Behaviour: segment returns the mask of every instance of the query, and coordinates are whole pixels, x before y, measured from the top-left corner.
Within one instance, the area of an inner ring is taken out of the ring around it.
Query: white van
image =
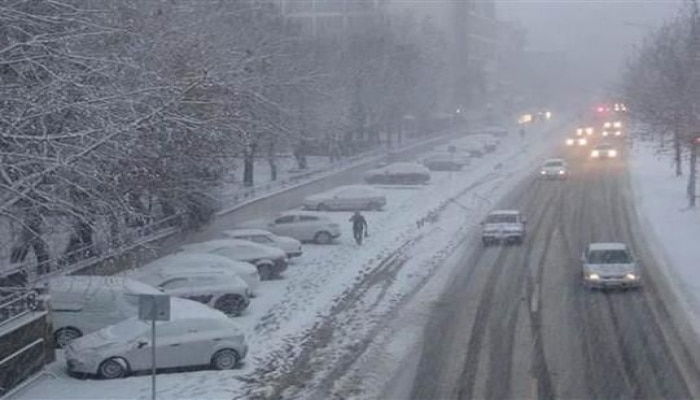
[[[58,347],[63,347],[71,341],[76,338],[137,315],[138,315],[139,294],[163,294],[157,289],[144,283],[126,277],[94,276],[65,276],[52,279],[48,282],[49,305],[51,312],[53,327],[53,334],[55,342]]]

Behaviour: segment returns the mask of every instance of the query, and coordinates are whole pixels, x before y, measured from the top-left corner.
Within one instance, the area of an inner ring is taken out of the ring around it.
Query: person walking
[[[364,237],[365,239],[368,235],[368,225],[366,220],[362,214],[356,210],[349,220],[352,224],[353,234],[355,240],[358,245],[361,245]]]
[[[521,139],[524,139],[525,135],[525,130],[522,126],[519,131],[519,132]]]

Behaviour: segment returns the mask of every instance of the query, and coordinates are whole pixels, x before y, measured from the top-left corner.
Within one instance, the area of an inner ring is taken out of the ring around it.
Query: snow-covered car
[[[584,284],[590,288],[623,287],[622,288],[641,286],[641,276],[637,265],[627,246],[623,243],[590,243],[582,255],[581,261],[582,265],[582,276]]]
[[[386,204],[386,196],[378,190],[370,186],[364,185],[348,185],[338,187],[325,192],[306,197],[303,203],[304,208],[308,210],[329,211],[381,210]]]
[[[138,314],[139,294],[163,294],[159,290],[147,284],[129,278],[117,276],[64,276],[51,279],[48,283],[49,302],[52,318],[53,336],[55,343],[58,347],[63,347],[75,339]]]
[[[209,270],[218,269],[234,273],[240,277],[246,284],[253,295],[259,287],[261,278],[256,266],[248,262],[241,261],[220,255],[208,253],[179,252],[152,261],[140,267],[137,271],[141,270],[145,270],[169,268],[180,268],[191,269],[200,268]]]
[[[558,159],[549,159],[544,162],[540,168],[540,176],[545,179],[566,179],[568,175],[568,166],[565,160],[556,158]]]
[[[248,262],[254,265],[257,269],[261,280],[268,280],[279,277],[281,273],[287,269],[288,261],[285,252],[275,247],[254,243],[246,240],[224,239],[217,239],[204,242],[189,244],[181,246],[181,251],[189,253],[201,253],[214,254],[226,257],[236,261]]]
[[[280,236],[266,230],[260,229],[231,229],[223,232],[223,235],[228,238],[242,240],[247,240],[256,243],[279,248],[284,251],[289,258],[301,256],[303,253],[301,241],[290,237]]]
[[[454,152],[434,153],[423,159],[423,163],[430,171],[459,171],[465,166],[469,164],[469,158],[455,151]]]
[[[482,241],[485,246],[497,243],[509,243],[522,244],[526,233],[525,227],[526,221],[518,210],[495,210],[490,213],[482,223]]]
[[[161,290],[167,294],[200,302],[232,316],[240,316],[248,307],[250,303],[251,292],[247,284],[233,271],[221,268],[192,265],[184,266],[167,265],[154,268],[142,268],[130,272],[129,276],[135,279],[148,284]]]
[[[279,214],[270,220],[256,220],[241,224],[239,228],[246,228],[265,229],[277,235],[291,237],[304,242],[313,242],[319,244],[329,244],[341,235],[340,225],[334,222],[325,215],[317,212],[309,211],[288,211]]]
[[[170,321],[156,321],[156,341],[155,346],[157,369],[162,369],[197,366],[209,367],[218,370],[236,369],[249,351],[244,335],[225,314],[199,303],[177,298],[171,298]],[[114,379],[123,377],[133,372],[151,369],[151,323],[133,317],[80,338],[69,344],[65,350],[65,358],[68,371],[71,375],[95,375],[104,379]]]
[[[600,159],[604,159],[615,158],[618,156],[618,152],[611,144],[607,143],[601,143],[593,147],[591,154],[591,158]]]
[[[430,171],[424,166],[416,163],[404,162],[390,164],[385,167],[367,171],[364,176],[365,183],[374,184],[425,184],[430,180],[431,176]]]
[[[481,131],[482,133],[492,135],[498,137],[503,137],[508,135],[508,128],[498,125],[492,125],[482,128]]]

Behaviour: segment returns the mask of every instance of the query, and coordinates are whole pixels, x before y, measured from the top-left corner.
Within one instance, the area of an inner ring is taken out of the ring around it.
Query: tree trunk
[[[694,208],[696,205],[696,178],[697,148],[697,144],[692,140],[690,148],[689,171],[687,190],[689,205],[690,208]]]
[[[252,187],[254,184],[254,163],[255,147],[257,147],[253,144],[249,146],[244,155],[244,163],[243,180],[244,186],[248,187]]]
[[[673,136],[674,158],[675,170],[675,174],[677,177],[682,176],[682,148],[681,144],[680,135],[678,129],[674,129]]]

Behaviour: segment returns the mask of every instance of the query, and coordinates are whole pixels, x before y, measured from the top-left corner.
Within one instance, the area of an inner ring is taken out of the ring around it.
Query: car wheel
[[[326,244],[330,244],[332,240],[332,236],[327,232],[323,231],[322,232],[318,232],[314,237],[314,239],[315,243],[324,245]]]
[[[256,265],[260,278],[260,280],[269,280],[273,279],[273,273],[272,266],[269,262],[266,262]]]
[[[327,205],[323,203],[319,203],[317,206],[317,211],[328,211],[330,210],[328,206]]]
[[[72,341],[82,336],[82,332],[75,328],[69,327],[59,329],[59,330],[54,333],[54,340],[57,348],[63,348],[69,344]]]
[[[229,349],[223,349],[218,351],[212,356],[211,363],[212,368],[218,370],[228,370],[237,368],[240,364],[240,358],[239,354],[235,350]]]
[[[228,315],[235,316],[240,316],[244,312],[247,307],[246,299],[242,296],[237,294],[227,294],[217,299],[214,305],[214,308],[223,312]]]
[[[116,379],[124,377],[128,371],[128,366],[125,360],[120,358],[113,357],[106,360],[101,363],[98,369],[98,373],[101,378],[106,379]]]

